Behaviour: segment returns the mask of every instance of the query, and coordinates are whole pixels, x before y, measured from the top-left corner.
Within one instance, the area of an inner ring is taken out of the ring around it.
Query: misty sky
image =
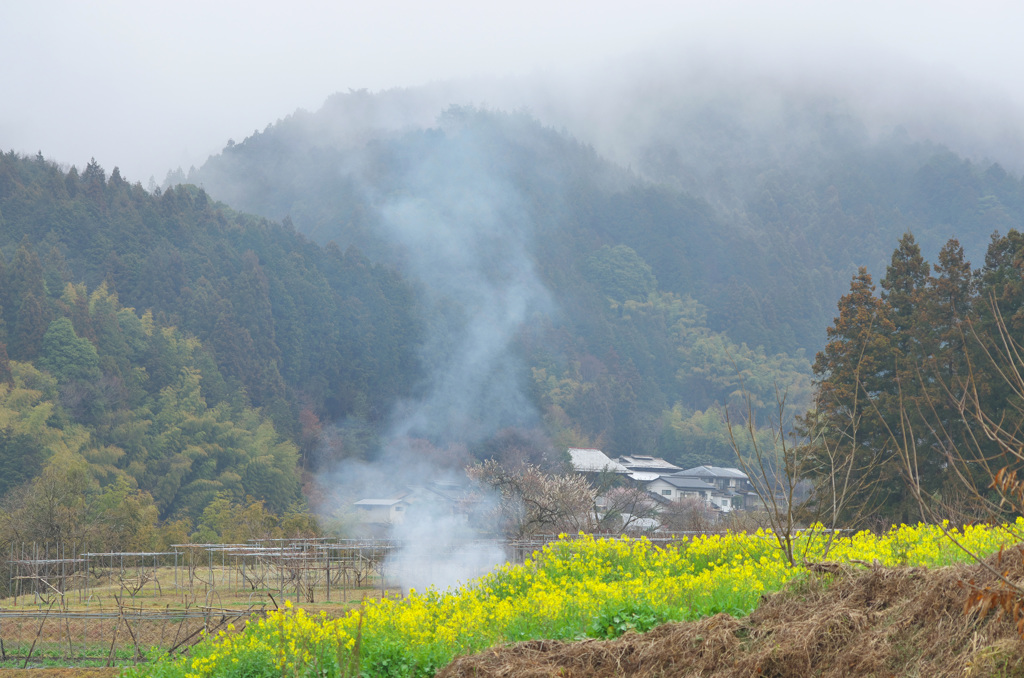
[[[706,49],[738,64],[770,64],[786,73],[862,66],[861,78],[885,77],[892,64],[908,65],[956,88],[965,82],[1024,106],[1024,81],[1016,71],[1024,59],[1019,30],[1024,24],[1024,2],[682,2],[585,0],[493,2],[387,0],[374,2],[226,2],[189,0],[157,3],[120,0],[0,0],[0,150],[43,154],[59,162],[83,166],[93,155],[109,171],[116,165],[129,180],[163,179],[168,169],[200,164],[232,138],[239,140],[300,107],[315,111],[331,93],[363,88],[375,90],[474,76],[600,77],[602,69],[625,61],[655,58],[665,67]]]

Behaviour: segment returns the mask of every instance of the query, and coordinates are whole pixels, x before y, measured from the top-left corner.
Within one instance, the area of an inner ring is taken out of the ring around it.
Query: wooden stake
[[[39,638],[44,625],[49,613],[56,601],[55,599],[48,608],[41,622],[36,636],[33,641],[28,654],[23,665],[23,669],[27,668],[30,659],[34,650],[35,645]]]

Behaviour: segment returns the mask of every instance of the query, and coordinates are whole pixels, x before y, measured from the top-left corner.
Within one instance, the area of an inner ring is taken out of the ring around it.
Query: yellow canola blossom
[[[430,676],[457,655],[477,651],[499,643],[532,638],[569,638],[620,633],[629,628],[642,630],[662,621],[691,619],[719,612],[741,615],[752,611],[764,593],[778,590],[789,580],[805,573],[801,566],[790,567],[770,532],[700,536],[659,546],[644,538],[596,539],[590,536],[563,537],[543,548],[521,565],[505,565],[459,590],[411,592],[406,598],[372,601],[342,616],[312,615],[289,606],[250,623],[242,634],[217,634],[197,646],[190,657],[162,661],[136,671],[178,677],[293,675],[297,676],[396,675]],[[1004,526],[899,526],[882,535],[862,532],[831,537],[818,528],[799,535],[794,549],[801,559],[906,565],[939,566],[971,558],[963,549],[982,556],[1022,540],[1024,518]]]

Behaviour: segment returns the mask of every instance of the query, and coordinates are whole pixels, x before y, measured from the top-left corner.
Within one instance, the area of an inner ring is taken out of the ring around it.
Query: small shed
[[[400,499],[365,499],[355,502],[354,506],[360,518],[362,523],[398,524],[403,522],[409,505],[407,501]]]

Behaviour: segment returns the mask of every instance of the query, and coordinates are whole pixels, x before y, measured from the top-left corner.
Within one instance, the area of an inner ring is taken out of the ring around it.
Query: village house
[[[717,489],[724,492],[728,491],[739,492],[754,491],[747,475],[738,469],[729,467],[720,467],[704,465],[680,471],[674,474],[681,477],[699,478],[716,486]]]
[[[591,487],[596,489],[599,493],[595,498],[595,508],[598,515],[603,515],[608,509],[609,505],[608,492],[617,486],[623,484],[618,480],[632,477],[631,471],[618,462],[610,458],[600,450],[589,448],[569,448],[568,453],[572,470],[586,478]]]
[[[699,498],[711,504],[713,496],[717,491],[715,486],[697,478],[685,478],[672,475],[665,475],[657,478],[647,483],[645,487],[648,491],[657,496],[672,501],[676,501],[687,498]]]
[[[572,469],[577,473],[593,478],[601,474],[609,473],[625,475],[629,475],[630,471],[626,467],[610,458],[599,449],[569,448],[568,452]]]
[[[725,511],[730,511],[736,509],[752,509],[761,507],[761,502],[746,474],[735,468],[704,465],[674,473],[671,477],[675,478],[699,480],[714,486],[715,490],[712,495],[709,503]]]
[[[740,509],[752,509],[761,507],[761,503],[746,474],[738,469],[706,465],[664,474],[657,473],[656,468],[664,468],[659,462],[672,466],[663,460],[633,456],[628,458],[619,457],[620,462],[625,461],[631,465],[626,468],[637,468],[631,475],[662,503],[690,499],[701,499],[714,509],[724,512]]]
[[[607,474],[628,478],[647,491],[662,505],[686,499],[701,499],[712,509],[725,513],[735,510],[748,510],[762,507],[761,501],[745,473],[735,468],[704,465],[687,469],[683,469],[663,459],[649,455],[623,455],[614,460],[610,458],[600,450],[588,448],[568,448],[568,454],[572,470],[585,476],[595,485],[598,478]],[[606,502],[603,496],[596,499],[598,511],[604,509]]]
[[[624,455],[617,458],[617,462],[623,466],[630,472],[628,476],[636,482],[645,483],[650,482],[662,476],[669,475],[683,469],[663,459],[647,455]]]
[[[357,531],[367,536],[385,536],[391,527],[402,524],[408,519],[410,514],[427,514],[433,516],[446,516],[461,522],[468,521],[468,514],[473,508],[468,487],[455,482],[433,481],[420,485],[408,485],[388,498],[365,498],[353,503],[359,528]]]

